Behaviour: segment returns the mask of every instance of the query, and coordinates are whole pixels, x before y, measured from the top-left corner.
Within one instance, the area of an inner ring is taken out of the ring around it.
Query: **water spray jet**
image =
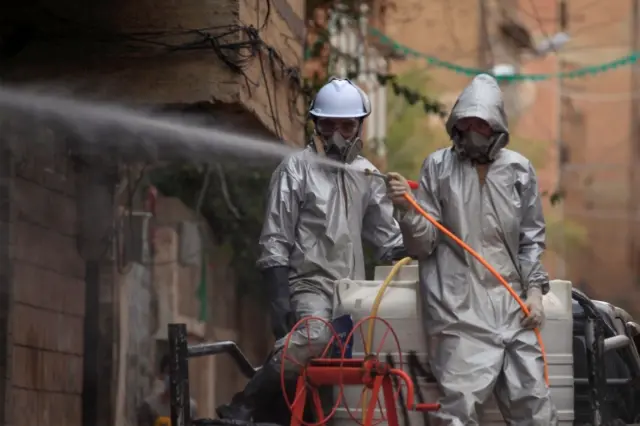
[[[101,148],[113,145],[130,150],[132,144],[157,152],[164,145],[181,147],[178,157],[187,157],[195,162],[204,163],[221,160],[217,156],[236,156],[244,159],[255,158],[262,162],[267,159],[280,160],[300,150],[291,147],[274,138],[261,138],[212,126],[194,125],[187,120],[166,114],[144,112],[111,103],[89,101],[47,94],[36,93],[32,90],[0,87],[0,110],[5,110],[4,118],[12,119],[16,112],[23,118],[55,120],[56,124],[67,124],[70,132],[79,136],[78,141],[83,145],[100,144]],[[345,169],[345,165],[319,155],[314,161],[324,166],[341,169]],[[38,123],[27,126],[27,131],[33,131],[38,127]]]

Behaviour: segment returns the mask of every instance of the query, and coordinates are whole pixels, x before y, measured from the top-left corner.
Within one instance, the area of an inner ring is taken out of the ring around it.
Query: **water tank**
[[[558,410],[559,425],[573,425],[573,375],[571,282],[555,280],[551,282],[551,291],[543,298],[547,319],[542,333],[547,352],[552,397]],[[408,352],[415,351],[422,366],[427,364],[427,345],[422,328],[417,261],[401,268],[395,278],[387,289],[380,305],[377,316],[386,319],[397,334],[402,354],[403,363],[402,368],[409,373]],[[352,316],[354,323],[369,316],[378,291],[391,270],[391,266],[376,267],[374,281],[363,281],[341,280],[336,283],[334,298],[334,316],[348,314]],[[387,336],[381,349],[377,345],[385,334],[385,326],[380,322],[375,322],[375,332],[373,340],[373,352],[391,354],[397,365],[400,358],[391,335]],[[354,415],[361,419],[361,387],[350,387],[345,390],[345,401]],[[436,384],[424,377],[418,377],[417,385],[424,396],[425,402],[435,402],[439,397]],[[483,426],[506,425],[492,400],[487,405],[481,424]],[[338,426],[354,424],[345,409],[340,406],[333,421]],[[363,339],[358,333],[353,343],[353,358],[363,357],[365,353]],[[423,424],[422,413],[409,413],[412,424]],[[363,335],[367,336],[366,326]]]

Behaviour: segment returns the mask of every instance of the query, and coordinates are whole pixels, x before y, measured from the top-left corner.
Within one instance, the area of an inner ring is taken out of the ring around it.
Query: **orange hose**
[[[505,287],[510,294],[517,302],[525,315],[526,316],[530,315],[528,308],[519,296],[507,282],[492,266],[467,244],[442,225],[426,212],[415,200],[411,195],[405,192],[404,196],[411,206],[440,231],[445,234],[476,259]],[[544,365],[544,376],[546,384],[549,385],[548,367],[546,353],[541,334],[539,329],[535,327],[534,331],[541,349]]]

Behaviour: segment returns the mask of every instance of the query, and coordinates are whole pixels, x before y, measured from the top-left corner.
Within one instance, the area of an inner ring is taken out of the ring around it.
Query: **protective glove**
[[[386,252],[380,260],[383,262],[390,262],[397,261],[409,256],[408,252],[404,246],[396,246]]]
[[[544,311],[542,299],[542,290],[538,287],[533,287],[528,290],[526,300],[526,305],[529,311],[529,316],[522,319],[521,324],[524,328],[534,329],[541,326],[544,321]]]
[[[391,172],[387,174],[387,193],[395,207],[405,212],[411,206],[405,197],[405,193],[412,196],[412,190],[407,180],[401,175],[397,173]]]
[[[276,339],[281,339],[290,331],[294,324],[294,316],[291,309],[289,286],[289,267],[281,266],[264,269],[262,273],[264,281],[267,287],[270,306],[270,316],[272,331]]]

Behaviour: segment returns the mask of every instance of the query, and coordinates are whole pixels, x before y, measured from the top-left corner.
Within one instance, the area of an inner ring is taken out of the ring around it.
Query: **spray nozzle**
[[[364,174],[367,176],[372,176],[383,179],[383,180],[387,181],[388,179],[389,178],[385,175],[379,172],[378,172],[368,168],[364,170]]]
[[[379,172],[366,168],[364,172],[366,176],[371,176],[383,179],[386,183],[388,180],[388,176]],[[412,190],[418,189],[419,185],[417,181],[408,180],[409,185]]]

